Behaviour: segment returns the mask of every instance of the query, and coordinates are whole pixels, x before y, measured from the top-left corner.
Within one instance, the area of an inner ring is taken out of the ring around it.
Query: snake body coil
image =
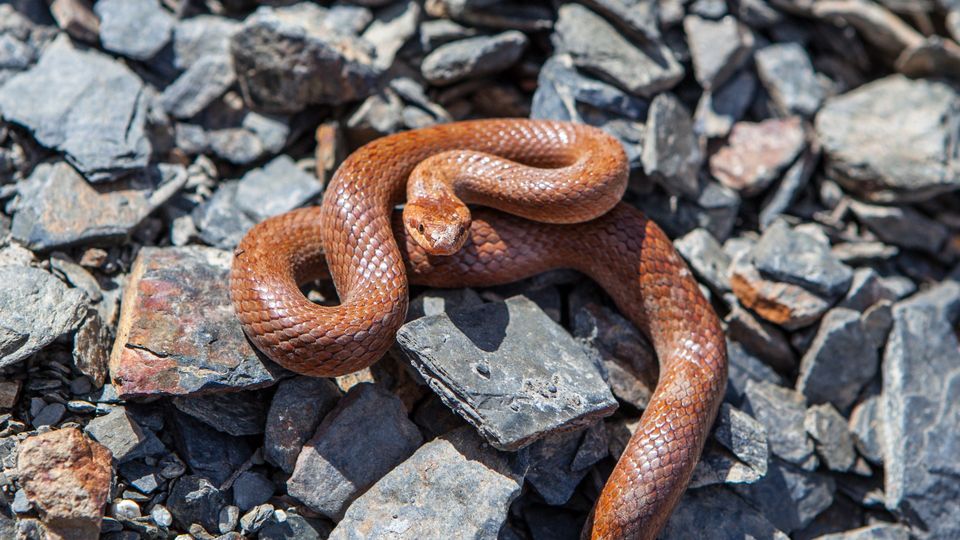
[[[597,280],[625,315],[650,337],[660,361],[660,380],[638,427],[599,498],[584,533],[591,538],[654,538],[685,490],[722,397],[726,381],[726,345],[717,317],[668,239],[658,227],[633,208],[617,202],[625,189],[626,161],[618,142],[595,128],[558,122],[522,120],[488,120],[442,125],[385,137],[360,148],[343,163],[328,188],[321,208],[300,209],[255,225],[237,248],[231,276],[231,295],[239,318],[248,336],[265,354],[285,367],[307,375],[334,376],[356,371],[376,361],[390,347],[407,310],[407,282],[438,287],[476,287],[507,283],[554,268],[574,268]],[[430,239],[430,201],[401,217],[392,210],[408,190],[411,197],[425,196],[431,185],[466,202],[497,206],[539,222],[485,209],[476,210],[463,233],[432,234],[450,255],[437,257],[420,246]],[[334,307],[317,306],[304,297],[297,285],[326,275],[328,269],[342,302]],[[406,186],[412,172],[415,186]]]

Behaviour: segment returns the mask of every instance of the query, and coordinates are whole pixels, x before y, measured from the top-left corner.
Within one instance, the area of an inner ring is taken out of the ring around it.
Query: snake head
[[[403,223],[408,236],[431,255],[452,255],[461,249],[466,241],[471,222],[471,215],[467,206],[460,201],[440,198],[433,200],[408,201],[403,210]]]

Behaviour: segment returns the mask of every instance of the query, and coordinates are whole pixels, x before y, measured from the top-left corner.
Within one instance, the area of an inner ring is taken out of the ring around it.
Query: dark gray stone
[[[836,260],[828,246],[815,237],[797,230],[793,230],[783,221],[777,221],[766,230],[751,252],[753,263],[760,272],[771,279],[796,284],[824,297],[835,298],[845,293],[849,288],[853,275],[852,269]]]
[[[848,429],[846,419],[830,404],[813,405],[807,410],[805,418],[805,429],[814,440],[817,453],[822,461],[831,471],[846,472],[854,465],[856,454],[854,449],[853,438]]]
[[[41,163],[34,169],[29,178],[19,184],[19,197],[14,206],[15,213],[11,231],[12,236],[32,249],[45,251],[79,244],[100,243],[118,243],[127,238],[150,214],[176,194],[187,182],[187,174],[183,166],[163,164],[149,168],[134,178],[116,182],[107,187],[93,187],[66,162]]]
[[[579,344],[534,303],[525,297],[513,297],[502,303],[485,304],[474,309],[419,319],[406,324],[398,331],[397,342],[428,384],[448,406],[476,427],[491,444],[503,450],[516,450],[552,432],[589,425],[612,412],[616,404],[595,363],[589,359]],[[492,393],[501,397],[494,400],[489,397]]]
[[[960,513],[960,484],[955,480],[960,474],[960,464],[956,459],[956,450],[960,445],[960,353],[960,346],[946,308],[932,301],[913,301],[909,299],[895,306],[893,312],[894,321],[884,354],[882,379],[883,387],[880,409],[883,436],[884,490],[886,507],[903,518],[907,522],[923,529],[930,538],[946,538],[960,536],[960,522],[942,517]]]
[[[705,282],[717,295],[730,291],[728,275],[730,258],[723,250],[721,245],[710,233],[703,229],[696,229],[682,237],[674,240],[674,246],[687,262],[698,277]]]
[[[784,332],[775,326],[760,320],[739,304],[735,297],[728,297],[730,308],[726,318],[728,336],[738,342],[769,365],[781,371],[791,371],[796,367],[797,361],[796,356],[792,349]]]
[[[855,269],[851,284],[844,299],[837,306],[860,312],[864,312],[869,307],[880,301],[894,301],[898,299],[898,293],[871,267]]]
[[[165,88],[161,96],[161,101],[165,110],[174,117],[182,119],[188,119],[200,112],[216,99],[223,95],[226,90],[235,82],[236,78],[230,57],[226,55],[205,55],[192,64],[186,71],[171,84]]]
[[[206,56],[228,56],[230,52],[230,39],[242,25],[236,21],[222,16],[204,15],[198,15],[177,21],[173,31],[172,46],[173,50],[175,67],[180,70],[186,70]]]
[[[759,221],[761,230],[765,230],[774,223],[776,219],[788,211],[791,206],[807,186],[811,177],[816,169],[819,162],[819,152],[808,149],[785,172],[774,190],[765,198],[760,212]]]
[[[218,393],[204,395],[173,398],[172,403],[177,409],[201,421],[219,431],[235,436],[255,435],[263,433],[266,420],[266,405],[260,393],[256,391],[248,392]]]
[[[723,85],[713,90],[704,91],[698,103],[694,116],[694,130],[698,135],[713,138],[721,138],[727,136],[735,123],[741,120],[752,102],[758,85],[758,80],[751,70],[744,69]]]
[[[524,34],[516,31],[508,31],[492,36],[484,36],[469,38],[440,46],[424,58],[421,67],[421,73],[428,82],[435,85],[446,85],[466,79],[495,74],[511,66],[519,59],[527,45],[528,40]]]
[[[296,514],[286,513],[285,519],[280,521],[275,518],[266,522],[260,530],[258,536],[258,540],[322,540],[328,538],[333,527],[326,522],[315,519],[308,519]]]
[[[239,522],[241,533],[246,536],[251,536],[256,533],[269,522],[274,520],[276,515],[274,506],[268,503],[255,507],[241,517]]]
[[[106,50],[137,60],[147,60],[153,57],[169,42],[174,24],[174,16],[162,8],[158,0],[98,0],[94,6],[94,11],[100,19],[100,41]]]
[[[697,488],[717,484],[739,484],[756,482],[766,474],[769,455],[766,430],[761,424],[748,415],[724,403],[719,411],[713,434],[713,439],[708,442],[694,472],[689,488]]]
[[[217,486],[221,486],[253,454],[254,449],[247,438],[235,437],[216,430],[204,423],[180,411],[175,411],[170,428],[178,454],[189,467],[192,473],[209,480]],[[213,521],[216,523],[216,513]]]
[[[788,463],[775,459],[770,462],[767,475],[757,483],[731,486],[731,488],[755,508],[759,510],[779,529],[788,533],[804,528],[833,503],[836,486],[833,477],[822,474],[808,472]]]
[[[828,99],[816,120],[816,129],[826,157],[826,170],[831,177],[855,193],[878,202],[903,202],[927,199],[941,193],[958,189],[960,176],[956,174],[956,161],[960,148],[955,141],[956,126],[960,123],[960,97],[952,86],[943,82],[926,79],[911,80],[899,75],[893,75],[864,85],[850,92]]]
[[[117,469],[118,473],[127,483],[131,487],[144,494],[150,494],[155,492],[160,486],[162,481],[159,475],[161,469],[157,466],[151,466],[140,460],[134,460],[119,465]]]
[[[748,381],[766,382],[781,386],[785,385],[783,378],[767,364],[747,351],[740,343],[727,340],[728,368],[727,400],[735,404],[739,404],[743,398]]]
[[[85,433],[109,449],[117,462],[122,463],[136,459],[144,456],[148,436],[132,416],[122,406],[116,408],[107,415],[94,418],[84,429]]]
[[[303,376],[285,380],[279,384],[272,400],[267,417],[264,440],[264,458],[288,473],[292,473],[298,456],[305,442],[313,435],[324,416],[331,411],[340,398],[340,391],[331,380]]]
[[[774,540],[788,540],[788,536],[771,523],[764,515],[741,498],[727,489],[719,486],[712,486],[701,489],[686,491],[658,537],[662,540],[685,540],[690,538],[692,531],[696,531],[696,537],[705,540],[728,540],[738,538],[762,538]]]
[[[201,239],[208,244],[223,249],[232,249],[239,243],[243,236],[256,222],[241,210],[236,203],[236,197],[239,186],[239,181],[230,181],[221,184],[211,198],[203,204],[195,208],[192,214],[195,223],[199,231]]]
[[[302,206],[317,197],[322,191],[323,185],[312,175],[299,168],[289,156],[281,155],[260,168],[254,169],[245,174],[238,184],[235,197],[235,204],[256,222],[262,221],[269,217],[281,214]]]
[[[466,426],[429,442],[378,482],[352,504],[342,520],[330,535],[330,540],[376,538],[395,535],[399,525],[405,538],[495,538],[506,520],[510,503],[519,495],[527,465],[526,452],[512,454],[497,451],[484,442],[472,428]]]
[[[781,43],[767,46],[757,51],[754,56],[758,75],[769,95],[781,114],[785,115],[796,114],[809,117],[816,113],[824,99],[824,93],[805,49],[798,43]]]
[[[363,383],[351,388],[321,423],[312,439],[305,445],[298,458],[292,475],[287,482],[288,493],[301,501],[310,509],[336,520],[342,518],[344,512],[353,500],[412,454],[422,442],[422,437],[416,427],[408,418],[401,402],[395,395],[373,384]]]
[[[646,2],[624,2],[620,0],[584,0],[582,3],[603,16],[631,38],[638,41],[648,41],[660,39],[661,35],[658,24],[658,5]]]
[[[564,505],[570,498],[578,484],[589,472],[591,466],[606,455],[607,446],[605,437],[602,444],[603,454],[593,453],[590,459],[577,461],[582,444],[587,442],[588,433],[595,429],[602,429],[603,423],[594,424],[601,427],[556,434],[539,440],[527,447],[530,463],[526,475],[526,479],[549,505]]]
[[[4,266],[0,268],[0,305],[5,306],[0,312],[0,367],[8,366],[22,361],[62,336],[76,329],[82,322],[88,311],[86,295],[80,290],[70,288],[51,274],[39,269],[28,267]]]
[[[806,404],[802,395],[789,389],[774,384],[749,380],[745,386],[744,397],[744,410],[758,420],[767,430],[770,449],[773,454],[787,461],[812,470],[817,464],[814,447],[805,430],[804,423]]]
[[[815,540],[908,540],[911,538],[910,529],[900,524],[882,523],[878,523],[868,526],[837,533],[831,533],[820,536]]]
[[[184,476],[175,482],[167,500],[166,505],[180,527],[185,530],[193,523],[198,523],[209,531],[218,531],[219,512],[225,504],[224,495],[206,479],[199,476]]]
[[[197,153],[209,151],[221,158],[235,164],[246,165],[266,156],[275,154],[282,150],[291,131],[285,117],[262,115],[252,111],[222,111],[222,101],[216,101],[197,117],[209,130],[205,132],[197,132],[187,124],[178,124],[178,141],[187,143],[191,150]]]
[[[384,69],[390,69],[399,50],[416,34],[421,13],[420,3],[412,2],[399,2],[378,11],[372,21],[363,33],[362,38],[373,45],[376,52],[375,64]],[[330,24],[331,13],[328,14],[326,23]],[[337,10],[340,6],[336,6],[331,11]],[[346,16],[344,22],[349,20]]]
[[[373,93],[381,71],[374,63],[374,49],[369,43],[352,35],[334,32],[314,20],[323,17],[323,8],[310,3],[302,3],[282,8],[261,8],[248,18],[241,29],[231,37],[231,51],[240,86],[248,103],[267,111],[295,113],[312,104],[338,105],[362,99]]]
[[[651,97],[674,86],[684,75],[683,68],[664,44],[658,41],[652,41],[633,43],[602,17],[578,4],[569,3],[561,6],[552,39],[558,52],[570,54],[576,66],[629,92],[644,97]]]
[[[731,265],[731,287],[740,303],[754,312],[762,318],[789,330],[796,330],[814,324],[828,310],[832,302],[798,285],[765,279],[751,262],[753,251],[733,257]]]
[[[611,84],[582,75],[576,69],[570,55],[558,54],[549,58],[539,72],[537,88],[532,103],[531,117],[539,119],[571,120],[580,121],[584,115],[579,111],[578,104],[586,105],[616,116],[637,120],[641,120],[646,117],[649,105],[647,101],[631,95]]]
[[[853,436],[857,449],[862,456],[875,465],[882,465],[883,458],[884,435],[883,430],[884,422],[880,415],[881,400],[880,396],[871,396],[860,403],[854,408],[850,416],[849,429]]]
[[[472,289],[433,289],[420,294],[410,302],[407,314],[407,322],[426,316],[432,316],[464,309],[476,308],[484,303],[480,296]]]
[[[256,472],[246,471],[239,475],[232,486],[234,502],[241,510],[245,512],[260,504],[267,502],[273,495],[275,491],[275,486],[265,475]]]
[[[727,16],[715,21],[706,19],[695,15],[690,15],[684,18],[684,28],[692,59],[695,78],[706,91],[721,87],[743,64],[749,57],[753,47],[753,35],[749,29],[732,16]]]
[[[142,81],[122,64],[99,52],[75,49],[64,34],[45,49],[38,63],[32,68],[10,79],[0,89],[0,111],[5,120],[22,125],[31,131],[41,145],[64,152],[65,158],[90,181],[105,181],[143,169],[150,159],[151,146],[146,134],[148,101]]]
[[[697,228],[704,228],[719,240],[725,240],[731,233],[739,210],[741,199],[735,191],[715,182],[711,181],[706,183],[696,200],[691,202],[683,198],[677,199],[655,191],[636,200],[634,204],[658,224],[672,238],[682,236]]]
[[[858,313],[844,308],[835,308],[824,316],[813,342],[801,360],[800,371],[797,382],[797,389],[812,403],[833,403],[840,411],[847,411],[854,402],[862,389],[876,375],[878,368],[878,356],[876,348],[870,341],[864,329]]]
[[[703,160],[698,141],[693,129],[692,121],[689,113],[676,97],[668,93],[661,93],[653,99],[648,113],[641,157],[646,174],[656,180],[670,192],[676,195],[683,195],[691,199],[696,199],[700,192],[699,173]]]
[[[858,220],[873,232],[880,240],[903,248],[920,250],[934,255],[938,254],[950,234],[948,229],[944,224],[930,219],[917,211],[905,206],[879,206],[853,201],[850,206]]]
[[[55,402],[46,405],[34,416],[31,423],[34,427],[51,426],[58,424],[63,417],[66,411],[66,407],[60,403]]]

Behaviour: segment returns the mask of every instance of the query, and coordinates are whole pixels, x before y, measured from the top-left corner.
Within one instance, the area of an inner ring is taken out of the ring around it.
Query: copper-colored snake
[[[510,282],[554,268],[572,268],[587,274],[603,287],[626,316],[650,337],[660,360],[660,380],[639,425],[598,500],[583,533],[593,538],[654,538],[688,484],[726,385],[726,349],[719,320],[664,232],[635,209],[618,201],[626,188],[627,162],[619,142],[595,128],[559,122],[520,120],[486,120],[442,125],[384,137],[359,149],[342,164],[327,189],[322,206],[297,210],[268,220],[251,229],[237,249],[231,276],[231,292],[236,311],[248,336],[270,358],[293,371],[316,376],[337,376],[371,365],[390,347],[405,316],[408,300],[407,282],[437,287],[479,287]],[[297,285],[326,275],[328,267],[342,304],[332,307],[315,305],[304,297]],[[457,200],[497,207],[540,222],[481,208],[471,213]],[[405,215],[393,215],[406,190],[409,198]],[[420,244],[450,256],[430,255]]]

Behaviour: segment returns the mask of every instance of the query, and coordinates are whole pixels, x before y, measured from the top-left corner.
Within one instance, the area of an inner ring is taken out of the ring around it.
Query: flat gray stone
[[[699,173],[703,160],[698,140],[694,132],[690,114],[675,96],[668,93],[663,93],[656,96],[651,103],[648,113],[641,157],[645,173],[661,184],[671,193],[694,199],[700,194]]]
[[[722,86],[743,64],[749,57],[752,51],[754,39],[751,31],[734,17],[729,15],[723,17],[718,20],[709,20],[693,14],[684,18],[683,25],[689,47],[696,79],[704,89],[708,90]]]
[[[816,113],[824,99],[824,92],[818,80],[810,59],[804,47],[797,43],[778,43],[761,48],[754,55],[758,76],[781,114],[785,115],[796,114],[809,117]]]
[[[960,95],[948,83],[925,79],[910,80],[900,75],[893,75],[864,85],[850,92],[828,99],[816,119],[816,131],[824,149],[827,174],[853,192],[877,202],[905,202],[922,200],[960,188],[958,169],[960,150],[955,134],[960,121]]]
[[[124,407],[118,407],[108,414],[94,419],[83,429],[86,433],[110,450],[115,460],[120,464],[143,456],[143,445],[147,438],[143,430],[130,414],[129,415]]]
[[[88,311],[86,295],[80,289],[72,289],[51,274],[40,269],[29,267],[3,266],[0,270],[0,303],[4,308],[0,313],[0,367],[6,367],[22,361],[62,336],[76,329],[82,322]]]
[[[184,530],[194,523],[198,523],[209,531],[218,531],[218,526],[220,509],[225,505],[224,496],[217,488],[204,478],[197,476],[183,476],[175,482],[167,500],[166,504],[175,520]]]
[[[527,466],[526,452],[515,454],[499,452],[483,441],[471,427],[466,426],[441,436],[428,443],[375,484],[352,504],[330,536],[330,540],[396,537],[401,538],[457,538],[496,539],[507,518],[510,503],[519,495]]]
[[[644,97],[651,97],[672,87],[682,79],[684,72],[682,65],[677,61],[668,47],[659,41],[633,42],[623,35],[604,18],[577,3],[561,5],[552,40],[558,52],[569,54],[577,67],[634,94]]]
[[[909,528],[899,524],[881,523],[878,523],[868,526],[836,533],[832,533],[816,537],[818,540],[909,540],[911,536]]]
[[[801,360],[797,389],[812,403],[832,403],[841,411],[848,411],[863,388],[877,374],[879,359],[875,343],[869,340],[858,313],[844,308],[834,308],[824,316],[813,342]]]
[[[616,403],[597,366],[574,339],[529,299],[521,296],[510,298],[506,302],[486,304],[474,309],[419,319],[406,324],[398,331],[397,342],[417,370],[447,405],[477,428],[490,443],[503,450],[516,450],[550,433],[589,425],[614,411]]]
[[[796,355],[792,349],[785,333],[775,326],[759,319],[738,303],[735,297],[730,299],[730,310],[725,318],[728,336],[739,343],[753,354],[757,356],[770,366],[781,371],[788,372],[796,368],[797,360]]]
[[[428,82],[435,85],[448,85],[465,79],[481,77],[498,73],[513,65],[520,57],[528,44],[525,34],[512,30],[497,35],[472,37],[440,46],[424,58],[421,67],[421,73]]]
[[[808,433],[814,440],[817,453],[822,461],[831,471],[846,472],[853,466],[856,458],[852,436],[847,428],[847,420],[830,404],[813,405],[807,410],[805,418],[805,426]]]
[[[884,436],[883,453],[886,507],[909,523],[924,529],[931,538],[946,538],[960,536],[960,522],[942,517],[960,514],[960,465],[955,458],[960,442],[960,347],[947,309],[933,301],[913,301],[909,299],[893,307],[894,322],[887,344],[883,361],[881,412]]]
[[[747,351],[739,342],[727,340],[728,360],[728,371],[727,400],[737,405],[742,401],[746,386],[750,380],[759,382],[763,381],[780,386],[784,386],[785,382],[782,377],[767,364]]]
[[[838,303],[838,307],[842,307],[856,311],[863,312],[876,303],[882,301],[894,301],[899,299],[898,294],[873,268],[865,267],[855,269],[851,284],[843,300]]]
[[[526,479],[548,504],[556,506],[565,504],[569,500],[577,486],[590,471],[590,466],[607,455],[607,444],[602,422],[598,422],[595,426],[587,429],[556,434],[537,441],[527,448],[530,464],[526,474]],[[577,460],[582,446],[589,443],[588,438],[596,438],[596,431],[602,432],[602,443],[598,446],[603,452],[593,452],[591,458]]]
[[[607,82],[588,77],[578,72],[570,55],[564,54],[555,54],[548,59],[539,72],[537,88],[532,101],[531,118],[562,120],[582,120],[578,104],[582,104],[616,116],[639,120],[645,119],[649,105],[647,101],[632,95]]]
[[[340,520],[351,502],[412,454],[421,444],[422,436],[416,427],[408,418],[401,402],[395,395],[373,384],[361,383],[351,388],[321,423],[313,437],[305,445],[298,458],[292,475],[287,482],[288,493],[302,502],[310,509],[334,520]]]
[[[819,473],[812,473],[785,462],[775,459],[770,462],[767,474],[757,483],[732,485],[731,489],[747,500],[750,505],[762,512],[765,517],[779,529],[787,533],[802,529],[808,525],[822,512],[832,505],[836,489],[836,483],[833,477]]]
[[[722,294],[730,290],[728,274],[731,260],[729,256],[724,252],[720,243],[708,231],[698,228],[680,238],[674,240],[674,246],[687,262],[699,279],[703,280],[716,294]]]
[[[141,222],[179,191],[187,181],[186,169],[179,165],[161,164],[156,167],[150,167],[136,177],[112,183],[108,186],[92,187],[68,162],[40,163],[27,179],[19,184],[20,197],[14,206],[15,213],[11,231],[12,236],[34,250],[48,250],[92,243],[118,243],[126,239]]]
[[[332,410],[341,395],[336,385],[328,379],[298,376],[281,382],[278,386],[267,414],[264,439],[264,458],[289,474],[293,472],[296,460],[304,444],[315,432],[323,417]]]
[[[739,302],[767,321],[779,325],[788,330],[795,330],[814,324],[830,307],[832,302],[798,285],[765,279],[751,261],[752,252],[733,257],[730,273],[731,287]]]
[[[726,186],[740,191],[749,196],[758,194],[772,184],[791,163],[799,156],[806,146],[806,137],[800,118],[795,116],[786,118],[770,118],[757,123],[744,121],[738,122],[732,126],[729,137],[723,146],[711,155],[709,161],[710,172],[719,181]]]
[[[789,389],[766,382],[756,382],[751,380],[747,382],[744,393],[744,410],[758,420],[767,430],[770,449],[773,454],[787,461],[810,469],[815,468],[817,462],[813,443],[808,436],[804,427],[806,404],[802,395]]]
[[[169,42],[175,19],[172,14],[163,9],[158,0],[98,0],[94,6],[94,11],[100,19],[100,41],[105,49],[136,60],[147,60],[153,57]]]
[[[261,394],[255,391],[248,392],[235,392],[215,393],[185,397],[177,397],[172,400],[172,404],[179,410],[222,432],[235,436],[259,435],[264,432],[264,425],[266,421],[266,406]]]
[[[662,540],[688,540],[692,531],[696,531],[697,538],[708,540],[727,540],[733,538],[762,538],[774,540],[788,540],[788,536],[771,523],[764,515],[741,498],[727,489],[719,486],[711,486],[706,488],[687,491],[683,496],[658,537]]]
[[[883,461],[884,433],[883,434],[884,420],[880,418],[881,396],[871,396],[860,403],[853,409],[849,421],[849,429],[852,434],[857,450],[862,456],[875,465],[882,465]]]
[[[235,204],[257,223],[270,217],[284,213],[304,205],[314,199],[322,192],[323,186],[316,178],[296,165],[292,158],[286,155],[280,155],[260,168],[254,169],[245,174],[237,186]]]
[[[196,62],[208,55],[219,56],[230,56],[230,40],[233,35],[241,27],[241,23],[227,17],[208,15],[197,15],[177,21],[173,31],[172,45],[174,56],[174,66],[180,70],[187,70]]]
[[[704,91],[694,113],[694,129],[698,135],[713,138],[721,138],[728,135],[736,122],[740,121],[753,101],[754,95],[759,84],[757,78],[751,70],[745,68],[717,89]]]
[[[949,229],[944,224],[929,218],[909,207],[903,206],[879,206],[853,201],[851,205],[851,209],[858,220],[874,233],[881,241],[904,248],[920,250],[933,255],[938,254],[950,235]]]
[[[373,19],[363,32],[362,38],[373,45],[376,52],[376,64],[386,70],[392,65],[399,50],[416,34],[421,16],[421,9],[420,4],[413,2],[394,3],[395,4],[377,12]],[[334,6],[330,11],[334,11],[344,6]],[[328,13],[327,21],[330,25],[331,14]],[[346,19],[357,18],[361,17],[354,16]]]
[[[238,476],[232,486],[234,501],[241,511],[247,511],[258,505],[265,503],[272,497],[275,491],[275,486],[265,475],[256,472],[246,471]]]
[[[766,230],[777,218],[786,213],[803,192],[807,186],[820,161],[819,151],[808,148],[783,174],[776,186],[763,202],[759,218],[760,230]]]
[[[220,184],[213,196],[201,205],[195,207],[192,213],[193,220],[199,232],[200,238],[209,245],[226,250],[236,247],[245,234],[256,222],[239,208],[235,201],[239,187],[239,181],[229,181]]]
[[[193,117],[222,95],[236,80],[230,55],[205,55],[195,62],[171,84],[165,88],[160,98],[164,108],[168,113],[177,118],[186,119]]]
[[[122,64],[99,52],[74,48],[70,40],[65,35],[58,38],[45,49],[38,63],[32,68],[13,77],[0,88],[0,112],[5,120],[21,125],[30,130],[41,145],[64,152],[65,158],[90,181],[106,181],[143,169],[150,159],[151,146],[146,134],[146,125],[148,101],[141,79]]]
[[[721,407],[715,424],[712,441],[707,444],[703,454],[695,469],[689,488],[697,488],[717,484],[740,484],[756,482],[766,475],[769,461],[769,450],[766,431],[762,424],[745,413],[734,408],[725,402]]]

